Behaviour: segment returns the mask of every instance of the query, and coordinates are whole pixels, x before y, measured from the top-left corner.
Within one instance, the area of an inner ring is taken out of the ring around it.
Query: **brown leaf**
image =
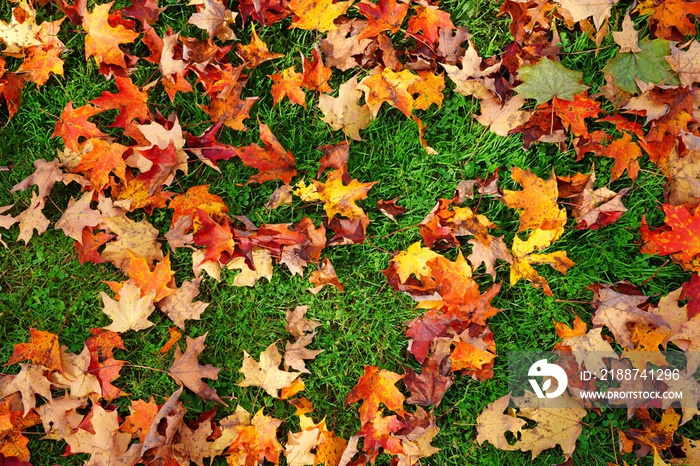
[[[286,315],[286,324],[285,329],[297,338],[303,337],[308,332],[313,332],[317,327],[321,325],[319,322],[305,318],[305,315],[308,310],[308,306],[297,306],[293,311],[287,310]]]
[[[201,315],[210,304],[199,301],[193,301],[200,293],[199,287],[201,280],[196,278],[185,282],[181,286],[175,293],[168,296],[159,304],[160,309],[173,321],[178,328],[185,329],[185,320],[199,320]]]
[[[205,365],[200,365],[198,361],[199,356],[205,347],[204,341],[208,332],[203,335],[193,339],[187,336],[186,341],[187,348],[183,354],[178,346],[175,351],[175,357],[173,363],[168,372],[175,381],[177,383],[185,386],[194,392],[206,401],[215,401],[227,405],[219,397],[215,390],[201,380],[207,378],[213,380],[217,380],[220,369],[209,364]]]
[[[325,285],[332,285],[338,288],[342,293],[344,286],[339,281],[337,275],[333,266],[329,259],[324,258],[319,269],[315,271],[309,276],[309,281],[315,286],[307,289],[313,294],[318,294]]]
[[[377,203],[377,208],[387,217],[396,222],[395,216],[404,214],[408,210],[405,207],[397,205],[398,197],[391,200],[379,200]]]
[[[340,85],[339,90],[338,97],[333,97],[327,94],[322,94],[319,98],[318,107],[324,115],[322,120],[331,126],[333,130],[342,129],[347,136],[358,141],[362,140],[358,132],[368,126],[371,115],[369,107],[365,104],[361,105],[357,103],[361,96],[361,92],[358,88],[358,82],[356,76]]]
[[[274,342],[260,356],[260,363],[256,362],[245,350],[244,355],[243,365],[239,372],[243,373],[245,377],[244,381],[238,384],[242,387],[255,386],[263,388],[271,397],[279,399],[278,391],[283,388],[288,386],[301,374],[298,372],[288,372],[279,369],[282,358]]]
[[[305,360],[311,360],[315,359],[317,355],[323,352],[325,350],[311,350],[306,348],[311,342],[316,333],[314,332],[300,337],[293,343],[287,342],[285,347],[284,360],[285,369],[289,369],[289,367],[303,373],[311,373],[305,366]]]

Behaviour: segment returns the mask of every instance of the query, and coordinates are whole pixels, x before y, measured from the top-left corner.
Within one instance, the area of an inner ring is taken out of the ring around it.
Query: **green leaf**
[[[672,85],[680,85],[679,79],[673,72],[664,57],[671,55],[669,41],[661,39],[650,40],[646,39],[638,42],[642,52],[634,53],[629,52],[619,53],[603,67],[603,72],[612,76],[616,86],[632,94],[638,94],[640,90],[637,85],[635,78],[645,83]]]
[[[580,84],[583,73],[571,70],[567,68],[560,63],[549,59],[545,57],[534,65],[526,65],[521,67],[518,74],[518,78],[524,82],[515,88],[515,91],[526,98],[536,99],[538,105],[548,101],[555,97],[566,100],[574,100],[574,96],[587,90],[588,86]]]

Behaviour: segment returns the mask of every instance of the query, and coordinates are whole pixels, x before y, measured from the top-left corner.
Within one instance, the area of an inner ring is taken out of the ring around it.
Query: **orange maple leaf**
[[[403,378],[403,376],[374,366],[365,366],[364,370],[364,374],[360,379],[357,384],[348,394],[346,400],[346,404],[354,403],[360,400],[364,400],[359,408],[360,420],[363,425],[373,419],[379,412],[379,404],[381,403],[398,414],[403,414],[404,410],[403,405],[405,397],[394,384]]]
[[[85,11],[84,19],[82,24],[87,34],[85,38],[85,49],[86,59],[90,57],[94,57],[98,65],[102,64],[115,65],[125,69],[126,65],[124,52],[120,50],[119,45],[131,43],[139,36],[139,33],[128,29],[121,24],[114,27],[109,23],[110,16],[109,11],[114,2],[107,3],[95,6],[92,12]]]

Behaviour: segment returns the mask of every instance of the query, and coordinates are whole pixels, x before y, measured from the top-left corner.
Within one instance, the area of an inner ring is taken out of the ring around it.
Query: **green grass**
[[[230,405],[219,409],[219,416],[231,414],[238,403],[253,413],[264,406],[266,413],[285,420],[279,438],[298,426],[290,405],[266,396],[261,389],[237,387],[244,349],[256,358],[270,343],[285,341],[284,312],[298,305],[309,305],[309,315],[322,324],[311,348],[326,350],[308,365],[305,396],[315,404],[314,420],[326,417],[330,429],[347,438],[360,428],[355,406],[345,407],[344,400],[368,364],[400,372],[405,365],[418,367],[406,354],[405,322],[420,314],[411,299],[390,289],[381,273],[394,253],[421,239],[417,226],[439,198],[451,197],[458,180],[488,175],[501,166],[501,187],[519,189],[509,176],[510,166],[528,168],[541,177],[588,170],[595,161],[599,187],[608,184],[611,161],[588,157],[577,163],[571,151],[561,152],[551,145],[536,145],[524,152],[520,136],[502,138],[484,130],[472,117],[479,103],[447,91],[444,106],[419,115],[428,127],[426,138],[440,155],[428,156],[419,144],[416,126],[395,109],[384,108],[363,134],[365,142],[351,144],[350,174],[363,182],[380,180],[361,204],[372,218],[365,245],[329,248],[322,254],[331,260],[346,291],[326,287],[317,297],[307,292],[308,281],[278,266],[270,283],[261,280],[253,289],[230,287],[234,273],[225,271],[221,282],[205,280],[200,299],[211,303],[199,321],[188,323],[186,334],[193,337],[209,332],[200,361],[222,368],[218,380],[209,382]],[[459,376],[435,412],[441,432],[432,443],[442,450],[424,464],[445,465],[549,465],[564,461],[560,449],[545,451],[533,462],[528,453],[502,451],[476,443],[475,419],[488,403],[507,393],[507,352],[531,348],[550,350],[557,341],[551,320],[571,322],[575,313],[589,322],[593,310],[588,284],[627,280],[655,299],[678,287],[688,276],[665,258],[640,255],[638,227],[643,214],[651,224],[660,224],[664,180],[650,163],[643,163],[643,170],[624,201],[628,210],[616,224],[597,230],[574,230],[573,220],[552,250],[564,250],[577,264],[564,276],[543,265],[537,268],[551,285],[555,297],[548,297],[525,281],[509,287],[507,267],[500,267],[498,279],[505,284],[493,303],[504,311],[489,320],[498,348],[494,379],[482,382]],[[109,320],[101,311],[100,291],[109,291],[104,280],[121,280],[123,276],[110,265],[79,264],[70,239],[52,227],[26,244],[14,242],[18,227],[2,232],[10,250],[0,250],[0,354],[0,362],[8,359],[14,344],[27,341],[30,326],[60,334],[60,342],[79,353],[90,328],[108,325]],[[93,62],[84,59],[82,34],[63,28],[60,38],[68,45],[64,79],[52,77],[41,90],[28,83],[19,113],[0,128],[0,165],[12,166],[9,172],[0,172],[0,205],[15,204],[15,215],[29,202],[31,192],[9,193],[10,188],[32,172],[35,159],[53,159],[61,143],[51,135],[57,117],[69,100],[79,106],[116,86],[99,75]],[[290,55],[253,71],[244,95],[260,95],[248,122],[249,132],[224,131],[222,142],[241,145],[258,142],[256,117],[268,124],[283,146],[295,154],[299,175],[309,180],[315,175],[321,154],[315,147],[340,142],[344,136],[327,128],[314,105],[305,110],[286,101],[273,108],[267,76],[295,63],[300,70],[299,51],[309,54],[316,34],[287,29],[287,23],[258,31],[273,51]],[[234,215],[246,215],[257,223],[295,222],[308,215],[318,225],[323,213],[321,206],[298,203],[268,213],[263,206],[278,184],[246,185],[254,171],[235,161],[221,162],[221,174],[193,162],[188,173],[169,188],[178,194],[195,185],[210,184],[212,192],[222,196]],[[605,465],[616,460],[617,438],[611,438],[611,428],[637,426],[619,409],[588,415],[574,455],[574,465]],[[446,1],[445,8],[453,12],[456,24],[468,26],[483,56],[497,53],[507,43],[507,19],[494,20],[496,3]],[[154,316],[154,328],[124,335],[126,349],[116,355],[134,365],[168,370],[173,354],[162,356],[157,351],[168,339],[169,320]],[[129,394],[116,402],[124,409],[130,400],[154,398],[160,403],[178,387],[165,373],[126,366],[116,384]],[[593,42],[567,31],[564,43],[564,64],[584,72],[585,82],[595,89],[603,83],[598,71],[614,52],[608,49],[595,57]],[[159,86],[149,92],[154,107],[166,115],[175,111],[184,128],[197,134],[208,126],[208,117],[196,104],[207,104],[201,94],[179,94],[172,104]],[[39,439],[38,430],[30,442],[33,465],[83,464],[85,455],[62,458],[65,443]],[[497,200],[486,198],[467,202],[498,225],[509,244],[518,226],[518,216]],[[188,35],[202,35],[185,21],[194,9],[166,0],[167,9],[158,31],[168,24]],[[77,188],[57,184],[44,212],[55,223]],[[398,198],[409,210],[394,223],[374,209],[378,199]],[[191,277],[191,254],[179,249],[172,257],[178,285]],[[214,406],[187,392],[182,398],[191,418]],[[162,209],[148,219],[164,233],[170,224],[171,212]],[[144,63],[132,77],[139,86],[151,80],[155,67]],[[108,112],[93,119],[103,128],[112,122]],[[614,190],[633,185],[626,176],[611,185]],[[700,429],[686,425],[679,432],[697,437]],[[0,4],[0,18],[9,19],[9,7]],[[486,286],[492,279],[481,272],[476,279]],[[351,75],[334,75],[334,88]],[[41,19],[54,19],[60,15],[47,15],[42,7]],[[249,27],[238,36],[248,41]],[[389,465],[385,455],[376,464]]]

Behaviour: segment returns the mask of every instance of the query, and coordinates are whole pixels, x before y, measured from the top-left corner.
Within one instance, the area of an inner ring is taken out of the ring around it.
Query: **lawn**
[[[483,381],[459,374],[434,413],[440,431],[431,444],[441,450],[421,463],[439,465],[557,465],[566,459],[559,448],[546,450],[533,461],[529,452],[502,451],[476,441],[476,418],[489,403],[507,394],[507,352],[530,349],[551,350],[558,341],[552,320],[571,324],[576,314],[589,324],[593,313],[591,284],[627,281],[656,301],[688,280],[690,274],[666,257],[641,254],[639,229],[643,215],[651,226],[662,224],[665,178],[646,156],[640,159],[641,170],[635,182],[625,175],[611,182],[612,159],[587,155],[578,162],[572,149],[562,151],[555,144],[539,143],[524,151],[521,135],[497,136],[476,121],[480,101],[455,93],[449,79],[442,106],[416,112],[426,126],[425,139],[438,154],[428,154],[421,144],[415,122],[387,105],[350,146],[349,175],[362,182],[379,181],[359,204],[370,217],[365,243],[326,248],[321,256],[330,259],[345,290],[329,286],[311,295],[308,274],[292,276],[288,269],[275,264],[273,277],[250,287],[232,287],[237,272],[223,268],[220,281],[204,278],[198,299],[210,304],[199,320],[188,320],[184,334],[192,338],[208,334],[200,362],[221,368],[218,380],[208,382],[229,406],[218,405],[217,420],[233,413],[238,404],[253,414],[263,407],[265,413],[283,421],[277,437],[284,443],[287,431],[298,431],[299,421],[290,403],[272,398],[259,388],[240,386],[244,350],[255,358],[273,342],[282,348],[289,335],[285,329],[285,311],[308,304],[308,316],[321,323],[311,347],[325,351],[308,363],[304,395],[314,404],[313,420],[325,417],[328,427],[347,440],[361,428],[356,405],[345,406],[345,398],[369,365],[403,374],[405,367],[421,368],[407,352],[406,322],[424,313],[409,296],[393,290],[383,274],[394,254],[421,240],[419,225],[440,198],[451,198],[459,181],[487,177],[499,169],[501,189],[522,189],[510,176],[511,167],[527,168],[540,178],[589,171],[595,162],[596,187],[632,188],[622,200],[627,210],[616,223],[593,230],[576,228],[572,217],[552,250],[565,251],[574,264],[565,275],[543,265],[536,268],[553,289],[550,297],[524,279],[511,287],[507,263],[499,262],[496,281],[504,284],[491,304],[502,311],[487,321],[498,347],[493,379]],[[114,296],[105,281],[125,281],[125,275],[110,263],[80,265],[72,240],[54,227],[70,199],[81,195],[77,184],[55,184],[43,210],[52,225],[26,244],[17,240],[18,226],[0,232],[8,248],[0,248],[0,362],[8,361],[16,344],[28,341],[30,327],[54,333],[71,352],[80,353],[91,329],[109,325],[99,292]],[[116,92],[115,82],[101,75],[93,59],[85,60],[83,32],[66,22],[58,37],[66,44],[64,77],[52,76],[43,87],[27,82],[18,112],[9,120],[6,107],[0,105],[0,167],[0,206],[14,204],[13,216],[29,205],[33,189],[11,193],[11,188],[32,173],[35,159],[53,160],[64,142],[52,136],[58,118],[69,101],[77,108],[107,91]],[[219,142],[238,147],[260,142],[257,121],[267,124],[282,146],[295,155],[297,175],[292,182],[314,179],[322,153],[316,148],[347,139],[321,120],[317,93],[307,92],[308,109],[285,100],[274,106],[267,76],[300,63],[300,53],[308,57],[320,34],[289,27],[290,19],[256,30],[271,51],[286,54],[251,71],[243,96],[259,96],[246,122],[247,132],[223,129]],[[294,198],[293,205],[267,211],[265,203],[282,182],[246,183],[256,171],[235,159],[219,162],[220,173],[190,157],[188,175],[180,174],[167,190],[180,195],[193,186],[208,185],[210,192],[221,197],[233,215],[245,215],[257,225],[297,222],[308,215],[316,225],[324,219],[323,205]],[[179,387],[167,373],[174,353],[159,354],[173,324],[159,311],[150,318],[156,324],[145,330],[122,333],[125,347],[115,356],[127,362],[115,383],[125,394],[113,402],[125,415],[132,400],[154,398],[160,405]],[[640,426],[623,408],[587,414],[572,460],[575,465],[652,464],[651,456],[637,462],[633,454],[618,454],[618,430]],[[442,4],[456,26],[466,26],[481,57],[499,54],[511,40],[508,15],[498,16],[498,3],[449,0]],[[583,82],[594,95],[605,82],[601,70],[617,51],[611,36],[604,39],[599,52],[586,34],[560,26],[562,65],[583,72]],[[166,116],[175,113],[184,130],[198,135],[213,123],[201,107],[210,102],[203,92],[179,93],[171,103],[160,84],[149,89],[149,108]],[[477,196],[466,204],[498,225],[490,232],[511,244],[518,230],[519,214],[494,196]],[[41,425],[27,430],[32,465],[83,465],[88,455],[63,456],[66,442],[42,439]],[[186,36],[205,38],[207,34],[186,21],[197,9],[178,0],[159,0],[166,8],[154,28],[162,36],[168,26]],[[179,248],[170,255],[177,285],[193,278],[191,249]],[[181,398],[189,420],[216,406],[186,389]],[[147,218],[164,236],[171,224],[172,209],[158,208],[150,215],[136,211],[132,219]],[[157,79],[158,66],[141,60],[130,77],[139,88]],[[408,210],[394,221],[378,212],[377,201],[396,198]],[[109,110],[90,119],[102,130],[124,141],[120,128],[108,128],[118,112]],[[36,8],[42,22],[64,16],[54,4]],[[334,72],[329,84],[336,89],[359,71]],[[678,434],[698,439],[700,424],[691,422],[679,427]],[[238,21],[235,32],[241,43],[249,43],[251,24],[243,28]],[[484,290],[495,281],[481,269],[474,277]],[[614,8],[610,25],[619,26],[627,4]],[[0,19],[10,21],[12,3],[1,2]],[[140,56],[149,54],[140,38],[130,49]],[[389,465],[392,457],[382,453],[375,464]],[[454,261],[459,248],[439,251]],[[2,368],[5,374],[17,374],[17,364]],[[7,69],[14,69],[19,61],[8,56]],[[118,0],[113,11],[132,2]],[[226,464],[220,456],[213,464]]]

